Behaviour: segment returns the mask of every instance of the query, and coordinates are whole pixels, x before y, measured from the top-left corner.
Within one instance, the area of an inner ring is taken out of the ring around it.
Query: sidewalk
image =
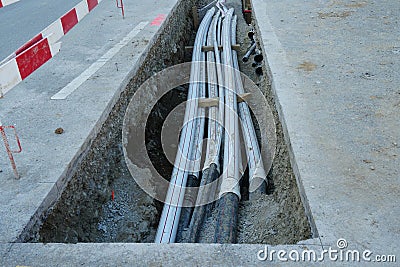
[[[309,206],[322,245],[334,245],[339,238],[347,239],[349,247],[369,249],[375,253],[390,253],[400,255],[400,208],[399,204],[400,184],[400,146],[400,90],[398,86],[400,82],[400,38],[398,32],[398,17],[400,6],[392,1],[297,1],[253,0],[254,13],[261,35],[272,77],[272,85],[281,119],[285,125],[286,137],[291,141],[291,153],[295,163],[295,172],[304,188],[303,196]]]

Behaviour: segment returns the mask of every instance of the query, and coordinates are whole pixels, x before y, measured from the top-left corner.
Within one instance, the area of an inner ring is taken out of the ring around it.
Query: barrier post
[[[123,19],[124,17],[124,7],[123,0],[116,0],[117,8],[120,8],[122,13]]]
[[[16,179],[17,179],[21,178],[20,177],[18,172],[17,169],[13,155],[13,153],[20,153],[22,150],[21,146],[20,141],[16,132],[16,130],[14,126],[3,126],[0,120],[0,133],[2,137],[3,141],[5,145],[6,151],[10,160],[13,170]],[[18,146],[18,150],[15,151],[11,150],[9,144],[7,136],[4,130],[8,128],[14,130],[14,133],[16,141]]]

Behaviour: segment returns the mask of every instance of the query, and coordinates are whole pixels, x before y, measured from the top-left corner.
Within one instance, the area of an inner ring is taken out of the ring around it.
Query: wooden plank
[[[219,98],[202,98],[198,100],[199,106],[203,108],[214,107],[218,106],[219,100]],[[237,96],[237,103],[245,102],[251,97],[251,93],[245,93]]]
[[[218,106],[219,99],[217,98],[202,98],[204,99],[199,99],[199,107],[205,108],[209,107],[213,107]]]
[[[197,30],[199,26],[199,15],[197,6],[193,6],[192,9],[192,14],[193,18],[194,28]]]
[[[237,101],[238,103],[245,102],[250,99],[251,95],[251,93],[243,93],[245,94],[241,94],[237,96]]]
[[[214,47],[212,46],[202,46],[202,52],[205,52],[214,51]],[[236,44],[235,44],[231,46],[233,50],[238,51],[240,50],[240,45]],[[189,52],[193,50],[194,47],[192,46],[185,46],[185,50]],[[218,47],[221,52],[223,48],[224,47],[220,46]]]

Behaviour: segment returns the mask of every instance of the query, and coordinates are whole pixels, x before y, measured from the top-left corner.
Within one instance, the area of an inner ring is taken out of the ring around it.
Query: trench
[[[155,200],[142,190],[131,176],[124,158],[121,137],[124,115],[131,98],[142,83],[154,74],[170,66],[189,61],[191,56],[184,47],[193,45],[195,34],[192,13],[192,6],[204,6],[208,1],[182,0],[176,6],[157,39],[149,51],[143,64],[122,93],[103,125],[99,133],[91,142],[89,150],[73,171],[70,179],[58,202],[42,215],[42,220],[24,234],[23,242],[64,243],[91,242],[102,243],[122,242],[153,243],[163,203]],[[253,80],[263,93],[272,109],[276,125],[277,140],[275,157],[268,178],[267,194],[261,195],[256,199],[249,200],[245,192],[239,204],[238,229],[238,243],[271,244],[293,244],[312,237],[310,227],[289,158],[288,148],[275,106],[275,102],[267,75],[265,61],[260,65],[263,71],[262,75],[256,74],[252,58],[247,62],[239,61],[241,71]],[[168,161],[160,148],[159,132],[164,120],[172,109],[186,99],[188,86],[180,86],[162,98],[153,110],[149,119],[152,125],[157,126],[149,129],[146,138],[147,151],[158,171],[165,179],[169,179],[173,167]],[[241,12],[242,0],[229,1],[230,6],[235,8],[238,18],[237,42],[240,46],[237,56],[241,59],[252,43],[247,35],[252,26],[247,24]],[[215,207],[210,217],[206,219],[199,242],[212,244],[217,210]],[[181,119],[178,113],[177,120]]]

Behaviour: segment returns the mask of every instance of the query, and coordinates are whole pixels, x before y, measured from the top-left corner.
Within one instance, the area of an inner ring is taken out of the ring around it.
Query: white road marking
[[[133,30],[118,43],[115,45],[102,56],[87,69],[62,89],[56,94],[51,97],[52,100],[63,100],[65,99],[76,90],[87,80],[94,74],[110,60],[139,33],[140,33],[149,22],[140,22]]]

